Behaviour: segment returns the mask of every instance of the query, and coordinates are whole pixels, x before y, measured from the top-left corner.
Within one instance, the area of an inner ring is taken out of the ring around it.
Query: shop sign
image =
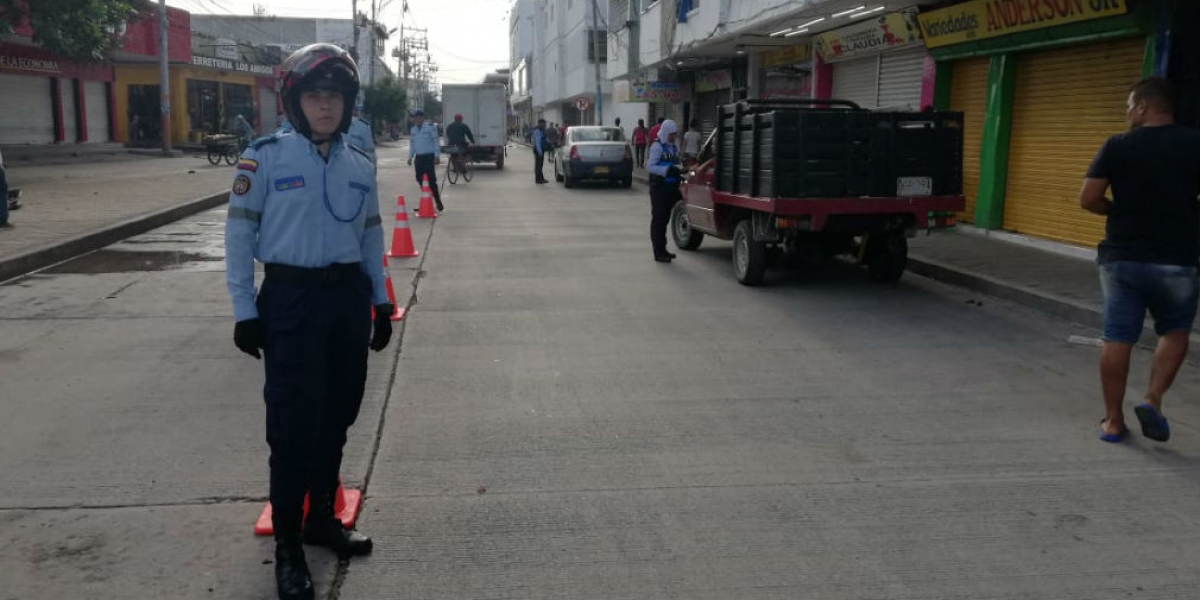
[[[48,73],[60,73],[61,70],[57,61],[52,60],[6,55],[0,55],[0,69]]]
[[[702,72],[697,73],[695,82],[694,91],[697,93],[703,93],[732,88],[732,74],[730,70],[726,70]]]
[[[1124,14],[1127,10],[1127,0],[972,0],[954,6],[922,13],[919,18],[927,48],[931,48],[997,37],[1013,33],[1047,28],[1077,22]]]
[[[812,43],[804,43],[806,44],[785,47],[765,52],[760,55],[759,62],[760,68],[771,68],[808,62],[812,59]]]
[[[819,34],[815,38],[816,50],[824,61],[833,62],[871,55],[897,48],[922,43],[922,37],[915,7],[901,11],[890,13],[849,26]]]
[[[630,102],[650,102],[654,103],[677,102],[682,101],[684,97],[684,92],[681,85],[676,82],[635,82],[630,87]]]
[[[233,71],[260,75],[271,76],[275,75],[272,67],[267,65],[255,65],[242,62],[237,62],[224,59],[198,56],[192,56],[192,65],[218,69],[228,71]]]
[[[215,42],[215,53],[217,58],[235,61],[239,58],[238,50],[238,46],[236,42],[232,40],[222,38],[218,38]]]

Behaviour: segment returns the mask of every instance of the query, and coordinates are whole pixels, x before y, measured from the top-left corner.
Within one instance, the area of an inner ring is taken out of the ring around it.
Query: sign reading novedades
[[[1126,0],[972,0],[964,3],[920,14],[919,19],[926,46],[931,48],[996,37],[1018,32],[1036,30],[1071,23],[1124,14],[1127,10]]]

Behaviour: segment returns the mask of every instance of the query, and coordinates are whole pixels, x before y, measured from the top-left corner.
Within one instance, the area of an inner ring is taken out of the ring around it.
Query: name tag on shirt
[[[288,177],[277,179],[274,181],[276,191],[286,191],[305,187],[305,181],[303,176],[294,176],[292,177]]]

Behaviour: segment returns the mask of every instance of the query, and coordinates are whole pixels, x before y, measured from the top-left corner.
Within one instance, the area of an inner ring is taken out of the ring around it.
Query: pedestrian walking
[[[657,140],[660,129],[666,119],[659,117],[656,124],[650,128],[649,133],[649,138],[650,144]]]
[[[444,211],[436,175],[436,166],[440,164],[440,136],[436,127],[432,124],[425,122],[423,110],[417,109],[411,112],[412,120],[412,126],[410,130],[410,147],[408,164],[413,166],[415,160],[415,174],[418,184],[422,182],[423,177],[427,177],[435,202],[438,212]]]
[[[254,141],[237,163],[226,227],[227,281],[235,318],[234,343],[242,351],[257,359],[265,355],[266,438],[270,449],[270,498],[275,541],[275,575],[279,599],[313,599],[313,586],[301,542],[330,548],[342,559],[371,552],[372,540],[360,533],[344,530],[334,512],[343,448],[362,401],[367,370],[368,348],[381,352],[388,344],[392,333],[383,267],[383,237],[373,165],[365,154],[345,140],[360,82],[355,64],[345,51],[331,44],[314,44],[298,50],[285,61],[280,85],[283,104],[293,128]],[[254,260],[265,263],[265,278],[255,298]],[[307,519],[303,518],[305,494],[311,498]]]
[[[1197,271],[1200,249],[1200,132],[1174,124],[1175,92],[1169,80],[1152,76],[1135,85],[1128,96],[1126,119],[1132,130],[1110,137],[1095,156],[1083,182],[1079,203],[1084,209],[1107,217],[1105,238],[1098,246],[1098,261],[1105,303],[1100,373],[1106,413],[1098,435],[1105,442],[1121,442],[1127,435],[1123,406],[1132,348],[1141,334],[1147,308],[1153,318],[1158,340],[1145,399],[1133,409],[1146,438],[1167,442],[1171,432],[1163,412],[1162,401],[1185,357],[1200,295],[1200,279]],[[1112,199],[1105,197],[1111,187]]]
[[[659,129],[657,138],[650,146],[645,168],[649,174],[650,194],[652,214],[650,229],[650,236],[655,261],[667,263],[676,258],[675,254],[668,252],[666,242],[666,233],[671,211],[677,201],[682,199],[680,190],[681,172],[679,151],[675,143],[678,128],[674,120],[665,120]]]
[[[683,155],[686,164],[691,164],[695,162],[701,152],[702,135],[699,130],[699,122],[694,119],[689,124],[688,130],[684,135]]]
[[[648,142],[648,132],[643,119],[638,119],[637,124],[632,132],[632,139],[635,152],[636,165],[645,165],[645,153]]]
[[[548,142],[546,136],[546,123],[544,119],[538,119],[537,124],[532,133],[532,145],[534,154],[535,168],[535,184],[543,184],[548,183],[543,174],[544,160],[544,155],[547,149]]]

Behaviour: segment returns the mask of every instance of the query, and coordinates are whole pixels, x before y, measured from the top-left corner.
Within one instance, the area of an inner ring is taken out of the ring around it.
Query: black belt
[[[425,158],[423,157],[434,158],[436,155],[433,153],[424,153],[422,154],[415,154],[416,159],[417,158]]]
[[[275,263],[266,263],[264,270],[267,278],[285,282],[315,284],[331,284],[352,281],[363,275],[361,270],[360,263],[336,263],[327,267],[315,268],[307,268]]]

